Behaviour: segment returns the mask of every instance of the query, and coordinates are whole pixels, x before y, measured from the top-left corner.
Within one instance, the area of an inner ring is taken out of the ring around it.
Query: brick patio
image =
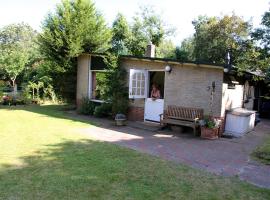
[[[241,179],[262,187],[270,188],[270,166],[261,164],[250,159],[249,155],[252,151],[263,139],[266,134],[270,134],[270,121],[264,121],[259,124],[254,131],[241,138],[228,139],[224,138],[214,141],[204,140],[197,137],[193,137],[192,134],[186,134],[164,131],[156,131],[156,127],[147,129],[146,129],[139,125],[135,126],[130,121],[130,125],[123,127],[115,127],[112,122],[108,120],[91,118],[90,120],[100,124],[99,126],[93,126],[79,131],[88,135],[94,139],[113,143],[145,153],[160,157],[164,159],[173,161],[184,164],[216,174],[226,176],[237,176]]]

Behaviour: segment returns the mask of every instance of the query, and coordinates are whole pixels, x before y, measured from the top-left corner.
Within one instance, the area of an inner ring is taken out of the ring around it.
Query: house
[[[149,44],[147,48],[145,57],[127,56],[120,56],[120,66],[126,70],[128,75],[127,80],[127,84],[129,88],[129,107],[128,118],[131,120],[145,120],[159,122],[160,118],[159,116],[164,110],[169,105],[197,108],[202,108],[205,115],[212,113],[217,117],[224,117],[226,110],[238,107],[246,107],[253,110],[254,104],[254,99],[255,89],[254,84],[249,77],[239,77],[234,73],[231,72],[225,73],[224,66],[212,64],[189,62],[181,62],[176,60],[155,58],[154,55],[155,50],[153,45]],[[98,91],[98,80],[104,72],[104,64],[102,56],[93,54],[83,54],[78,57],[77,90],[77,103],[79,106],[83,97],[88,97],[96,102],[103,102]],[[161,95],[161,99],[153,100],[150,98],[151,88],[154,83],[158,85]],[[213,94],[213,101],[212,106],[210,105],[211,91]]]

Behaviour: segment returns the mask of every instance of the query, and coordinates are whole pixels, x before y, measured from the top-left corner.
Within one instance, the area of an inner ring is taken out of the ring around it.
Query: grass
[[[257,199],[270,199],[270,190],[259,188],[241,181],[237,178],[227,178],[214,175],[153,157],[111,144],[94,141],[82,134],[78,134],[78,129],[91,126],[88,121],[73,119],[65,115],[61,110],[61,106],[29,106],[31,107],[0,108],[0,128],[0,199],[73,199],[199,199]]]
[[[266,164],[270,165],[270,136],[268,136],[265,140],[262,145],[258,146],[253,152],[252,154],[253,158],[254,158],[259,161],[265,164]]]

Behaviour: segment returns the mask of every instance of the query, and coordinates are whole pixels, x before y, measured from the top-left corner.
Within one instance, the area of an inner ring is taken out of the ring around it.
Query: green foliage
[[[119,13],[113,23],[112,30],[112,52],[116,53],[118,55],[123,55],[128,54],[128,42],[131,36],[129,25],[126,19],[123,15]]]
[[[141,7],[140,12],[133,18],[133,22],[129,26],[123,15],[119,14],[117,15],[116,19],[113,24],[113,38],[112,42],[113,46],[113,52],[117,54],[129,54],[137,56],[144,56],[146,47],[151,41],[154,45],[159,46],[162,44],[163,40],[170,36],[174,34],[175,30],[167,25],[162,19],[162,18],[159,14],[155,13],[154,9],[150,7]],[[165,56],[168,55],[164,52]]]
[[[39,38],[41,50],[44,56],[56,65],[60,71],[65,71],[72,67],[73,67],[73,59],[83,52],[93,52],[100,53],[106,51],[109,47],[109,43],[111,36],[110,31],[107,27],[103,17],[95,8],[94,3],[89,0],[62,0],[61,4],[57,5],[55,12],[48,15],[43,23],[43,30]]]
[[[22,23],[20,24],[14,24],[8,25],[4,27],[0,30],[0,67],[2,71],[9,79],[12,83],[13,88],[15,86],[15,82],[17,78],[23,71],[30,62],[32,57],[31,56],[35,50],[36,46],[35,44],[36,32],[27,24]]]
[[[256,159],[265,164],[266,164],[270,165],[270,137],[268,136],[269,137],[265,138],[264,142],[254,150],[252,154]]]
[[[156,57],[162,58],[166,58],[175,59],[176,57],[176,48],[172,41],[170,40],[165,40],[160,43],[159,47],[156,48]]]
[[[96,104],[94,102],[90,101],[90,99],[86,97],[85,96],[82,100],[80,107],[78,111],[80,114],[89,115],[93,115],[95,110]]]
[[[26,84],[24,83],[22,86],[23,90],[22,88],[22,92],[21,97],[25,103],[26,104],[30,104],[32,99],[31,92],[31,91],[30,87]]]
[[[175,55],[176,53],[176,59],[177,59],[184,62],[187,61],[194,61],[193,53],[194,49],[194,38],[192,37],[190,38],[184,39],[181,44],[181,46],[176,48],[176,50]]]
[[[64,0],[56,7],[55,11],[49,14],[45,19],[43,23],[42,32],[39,37],[40,50],[44,58],[40,67],[44,69],[41,75],[49,76],[52,80],[51,85],[59,96],[68,100],[75,99],[76,84],[76,66],[77,64],[76,57],[85,52],[104,53],[110,46],[111,36],[111,32],[107,26],[102,15],[96,10],[94,3],[90,0]],[[49,92],[50,88],[45,92]]]
[[[265,52],[269,52],[270,48],[270,39],[269,41],[270,33],[270,11],[266,11],[268,12],[265,12],[262,18],[261,23],[261,27],[256,29],[252,34],[252,36],[255,40],[259,41],[260,45],[264,48]]]
[[[106,94],[107,95],[108,86],[105,84],[107,83],[106,76],[107,76],[106,73],[108,72],[96,72],[96,80],[97,86],[96,84],[96,89],[95,93],[96,99],[105,99],[107,98]]]
[[[228,49],[231,51],[231,56],[234,58],[241,56],[244,52],[242,48],[242,44],[247,41],[250,32],[251,26],[248,22],[245,22],[242,18],[237,16],[233,14],[230,16],[226,15],[220,18],[214,17],[200,17],[196,20],[193,23],[195,29],[194,40],[194,56],[196,60],[200,61],[204,61],[214,63],[225,64],[224,58]]]
[[[99,106],[96,106],[94,110],[94,113],[93,113],[95,117],[106,117],[111,115],[112,108],[112,104],[110,103],[103,103]]]
[[[121,68],[118,57],[113,55],[108,55],[105,60],[109,73],[106,73],[106,80],[107,94],[106,94],[108,103],[109,102],[111,102],[112,106],[111,114],[114,116],[119,113],[124,114],[128,113],[127,112],[129,100],[128,102],[128,89],[126,83],[127,79],[126,81],[127,74],[125,70],[126,69]]]
[[[256,29],[251,35],[252,37],[259,45],[257,48],[257,54],[259,51],[259,55],[257,55],[256,59],[257,63],[256,63],[261,71],[266,73],[268,76],[269,79],[270,75],[270,30],[270,11],[268,11],[264,13],[264,14],[261,21],[261,27]]]

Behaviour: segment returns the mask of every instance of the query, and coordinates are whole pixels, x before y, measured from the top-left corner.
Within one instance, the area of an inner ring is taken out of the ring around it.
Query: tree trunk
[[[16,78],[12,79],[11,78],[13,91],[13,96],[16,96],[17,92],[16,82]]]

